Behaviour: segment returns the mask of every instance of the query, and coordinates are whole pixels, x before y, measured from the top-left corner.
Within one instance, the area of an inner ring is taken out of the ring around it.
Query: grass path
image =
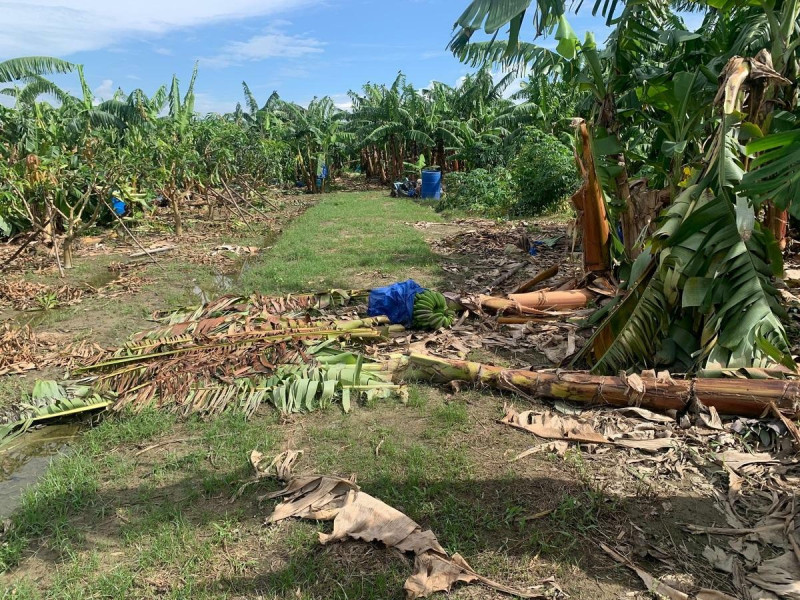
[[[532,439],[496,423],[508,399],[474,391],[451,394],[432,387],[412,386],[408,404],[391,401],[356,406],[347,416],[336,408],[282,422],[267,406],[249,422],[230,414],[206,423],[196,418],[182,423],[154,412],[108,420],[86,434],[67,456],[57,459],[41,483],[28,492],[7,533],[0,540],[0,599],[157,598],[264,598],[270,600],[382,600],[403,598],[402,584],[412,568],[408,560],[369,544],[345,543],[321,547],[316,536],[331,525],[290,520],[268,528],[262,525],[273,504],[257,498],[277,486],[262,482],[233,497],[251,474],[247,456],[253,448],[270,455],[289,448],[305,450],[299,471],[355,476],[363,489],[403,511],[426,528],[431,528],[448,551],[459,552],[482,574],[522,587],[532,586],[553,575],[572,597],[606,599],[621,597],[636,586],[629,574],[608,564],[590,542],[599,526],[614,519],[616,500],[593,487],[591,469],[577,452],[563,459],[543,454],[519,463],[507,460],[530,446]],[[440,278],[437,263],[419,231],[403,223],[438,218],[429,208],[372,194],[337,194],[323,200],[288,227],[272,249],[248,270],[241,285],[267,293],[327,287],[362,287],[411,276],[428,285]],[[476,586],[456,590],[450,597],[475,600],[501,597]],[[138,455],[139,450],[156,442],[161,445]]]
[[[438,274],[436,259],[420,232],[409,224],[418,221],[437,221],[442,220],[431,208],[404,198],[394,199],[379,193],[341,193],[327,198],[307,211],[290,225],[265,257],[245,271],[241,282],[245,289],[271,293],[304,291],[337,288],[365,288],[411,277],[418,278],[423,285],[433,285]]]

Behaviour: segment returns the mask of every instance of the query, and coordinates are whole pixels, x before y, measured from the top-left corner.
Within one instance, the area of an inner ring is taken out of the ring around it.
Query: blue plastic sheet
[[[399,282],[385,287],[373,289],[370,293],[368,311],[368,316],[377,316],[386,315],[393,324],[401,324],[407,327],[411,326],[413,315],[414,299],[417,294],[426,290],[414,281],[410,279],[404,282]]]

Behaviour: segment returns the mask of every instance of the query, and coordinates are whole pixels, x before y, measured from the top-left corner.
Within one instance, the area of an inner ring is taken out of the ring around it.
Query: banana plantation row
[[[571,146],[584,184],[572,198],[584,221],[583,245],[589,269],[614,275],[625,292],[610,306],[593,347],[599,372],[662,365],[674,370],[712,373],[745,367],[794,367],[775,279],[780,276],[789,213],[798,212],[800,133],[797,78],[800,41],[800,0],[665,1],[597,2],[592,11],[603,15],[612,32],[601,48],[590,33],[581,41],[569,25],[569,5],[553,0],[472,0],[458,20],[450,48],[459,59],[481,69],[455,88],[439,83],[417,91],[400,76],[391,86],[366,84],[346,112],[326,97],[301,106],[271,96],[262,107],[244,85],[246,103],[229,115],[196,116],[193,93],[196,70],[184,95],[176,79],[149,97],[139,90],[97,104],[79,67],[54,59],[28,58],[0,63],[0,81],[11,82],[15,107],[1,111],[3,149],[0,223],[6,234],[22,230],[47,236],[55,226],[63,233],[64,257],[79,230],[111,214],[104,206],[113,192],[134,203],[161,194],[173,207],[176,233],[180,233],[181,198],[220,189],[246,195],[266,182],[299,182],[311,192],[323,191],[332,177],[347,167],[387,182],[431,162],[444,170],[480,173],[464,186],[485,200],[507,189],[507,167],[539,166],[536,150],[561,141]],[[76,98],[55,87],[45,75],[76,70],[83,94]],[[539,173],[516,173],[516,191],[545,189]],[[503,97],[516,72],[532,73],[514,99]],[[528,126],[540,129],[529,155],[519,150]],[[535,43],[541,33],[555,38],[556,48]],[[693,31],[685,22],[692,11],[703,23]],[[524,41],[526,21],[533,21],[534,41]],[[564,172],[561,192],[570,188],[570,174]],[[496,82],[491,68],[509,73]],[[501,28],[507,28],[508,40],[498,39]],[[487,39],[474,39],[482,29]]]
[[[90,226],[113,220],[112,198],[119,198],[134,210],[147,210],[156,197],[171,204],[176,234],[182,233],[181,206],[189,197],[219,193],[254,195],[265,185],[298,185],[315,194],[327,190],[331,181],[345,169],[356,170],[384,184],[418,172],[427,163],[454,170],[501,165],[515,152],[514,144],[523,125],[547,122],[536,103],[502,97],[514,77],[509,75],[496,82],[487,69],[479,71],[455,88],[436,82],[423,91],[413,88],[400,74],[391,86],[366,84],[362,93],[351,93],[353,108],[345,112],[328,97],[313,99],[306,107],[284,101],[275,93],[261,106],[244,82],[245,102],[229,114],[198,115],[194,106],[195,70],[184,92],[177,77],[150,96],[138,89],[126,95],[121,89],[109,100],[97,100],[87,83],[82,66],[52,58],[30,57],[0,62],[0,80],[8,85],[2,92],[12,99],[13,107],[0,107],[0,136],[3,142],[0,181],[0,235],[9,236],[22,232],[45,236],[63,233],[63,258],[69,267],[73,240]],[[74,73],[82,93],[74,97],[47,78],[54,73]]]

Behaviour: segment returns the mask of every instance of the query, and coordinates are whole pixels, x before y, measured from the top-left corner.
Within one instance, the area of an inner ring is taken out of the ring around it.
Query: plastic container
[[[426,199],[434,199],[439,200],[441,196],[442,173],[438,170],[423,170],[421,174],[422,175],[421,198]]]
[[[115,214],[122,216],[126,213],[127,209],[127,204],[123,201],[118,198],[112,196],[112,208]]]

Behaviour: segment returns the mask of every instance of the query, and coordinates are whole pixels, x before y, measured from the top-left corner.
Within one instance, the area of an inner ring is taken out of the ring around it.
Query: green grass
[[[82,543],[82,534],[73,526],[72,517],[80,511],[95,505],[107,451],[120,444],[139,442],[165,432],[173,425],[175,419],[152,410],[106,421],[98,427],[86,433],[70,452],[56,460],[38,484],[27,490],[24,494],[21,508],[14,514],[9,534],[4,537],[0,546],[0,573],[16,565],[33,538],[46,538],[50,549],[60,554],[68,554],[76,543]]]
[[[406,199],[393,199],[381,193],[344,193],[328,196],[297,219],[284,232],[270,252],[246,269],[242,279],[242,287],[248,291],[256,290],[264,293],[310,291],[334,288],[366,287],[415,277],[424,285],[432,285],[438,273],[436,259],[422,235],[409,224],[418,221],[441,221],[441,217],[430,208]]]

